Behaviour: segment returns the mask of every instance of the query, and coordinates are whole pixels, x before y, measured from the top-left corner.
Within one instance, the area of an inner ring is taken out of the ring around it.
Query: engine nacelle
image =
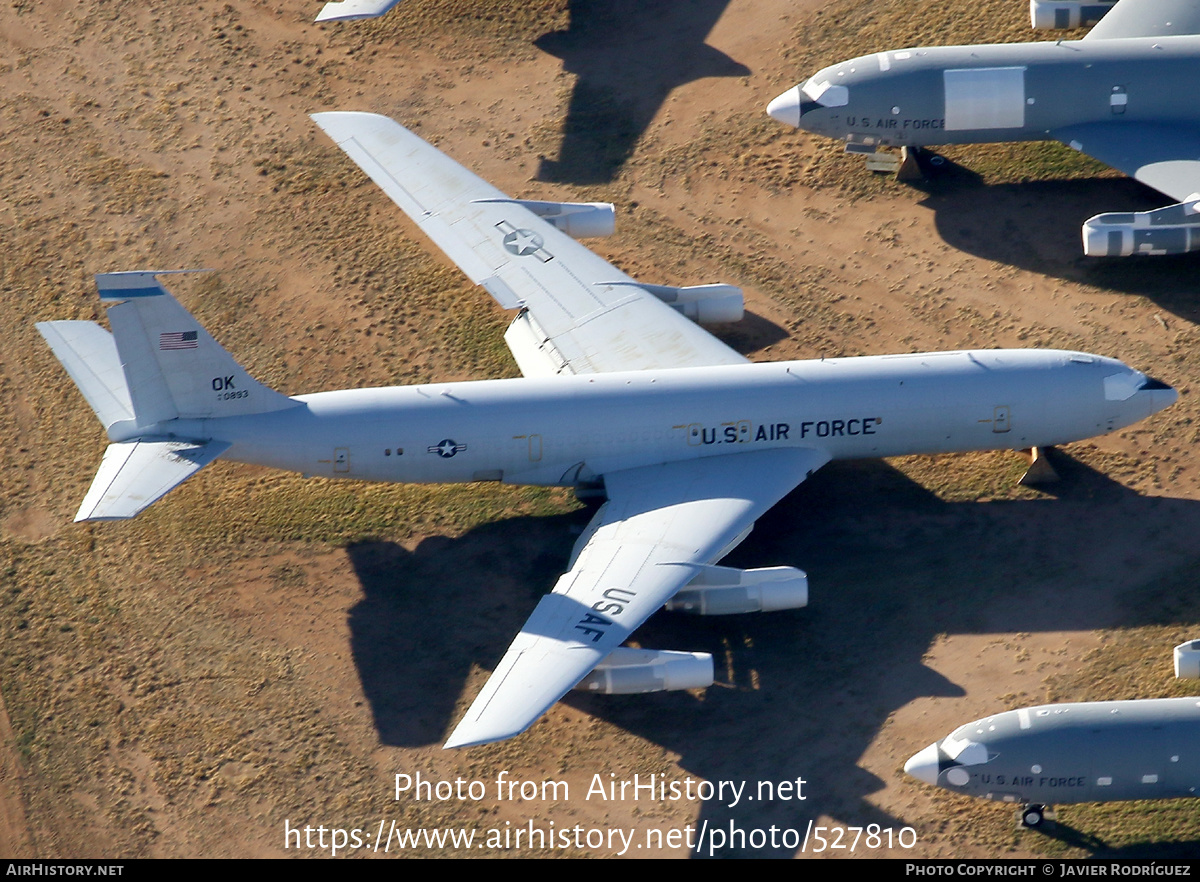
[[[668,610],[689,612],[700,615],[722,615],[776,611],[805,607],[808,602],[808,586],[806,573],[794,567],[776,567],[745,570],[715,566],[705,568],[687,585],[675,594],[665,606]]]
[[[1200,679],[1200,640],[1192,640],[1176,646],[1174,650],[1174,665],[1176,678],[1190,680]]]
[[[1110,10],[1117,0],[1031,0],[1030,5],[1031,26],[1035,29],[1055,29],[1062,30],[1094,25]]]
[[[520,205],[574,239],[612,236],[615,229],[615,206],[611,203],[580,203],[511,199],[483,199],[478,202],[505,202]]]
[[[744,317],[744,296],[740,287],[724,284],[712,284],[682,287],[677,287],[645,284],[639,282],[638,286],[648,291],[698,324],[711,325],[738,322]]]
[[[1184,202],[1144,212],[1116,212],[1100,214],[1088,219],[1082,227],[1084,253],[1090,256],[1117,256],[1182,254],[1200,250],[1200,197],[1194,196]]]
[[[707,653],[695,653],[618,647],[599,664],[576,686],[575,690],[613,694],[637,694],[651,692],[706,688],[714,683],[714,670],[712,656]]]

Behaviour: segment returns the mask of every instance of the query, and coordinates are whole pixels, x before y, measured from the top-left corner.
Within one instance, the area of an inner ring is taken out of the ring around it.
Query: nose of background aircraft
[[[939,771],[938,744],[934,743],[923,749],[909,759],[904,766],[905,773],[925,783],[936,785]]]
[[[798,128],[800,123],[801,111],[801,95],[799,86],[795,86],[777,97],[770,102],[767,108],[767,114],[777,121]]]

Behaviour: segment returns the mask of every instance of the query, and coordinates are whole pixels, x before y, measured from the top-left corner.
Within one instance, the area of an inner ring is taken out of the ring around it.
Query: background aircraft
[[[1116,4],[1117,0],[1030,0],[1030,12],[1031,26],[1036,29],[1048,29],[1063,30],[1094,25]]]
[[[111,443],[76,520],[130,518],[217,457],[336,478],[418,482],[486,481],[602,488],[607,499],[576,544],[567,573],[540,603],[447,743],[454,747],[499,740],[520,733],[573,686],[618,693],[708,686],[712,681],[712,657],[621,647],[632,631],[663,604],[705,615],[793,608],[807,603],[807,576],[791,567],[739,570],[715,565],[749,534],[756,519],[830,459],[1055,445],[1120,429],[1175,402],[1176,390],[1110,358],[1056,350],[995,350],[752,364],[694,323],[730,321],[741,316],[741,292],[724,284],[679,288],[638,283],[563,233],[610,231],[612,206],[512,200],[388,118],[364,113],[323,113],[315,121],[470,277],[518,316],[504,336],[526,378],[284,396],[254,381],[147,271],[96,276],[113,334],[90,322],[47,322],[38,327],[106,427]]]
[[[1200,56],[1200,5],[1186,0],[1121,0],[1081,41],[936,47],[884,51],[829,66],[773,100],[766,111],[778,121],[845,141],[850,152],[871,152],[883,145],[909,146],[1055,139],[1122,171],[1179,202],[1146,212],[1104,213],[1088,219],[1083,226],[1084,252],[1089,255],[1179,254],[1200,249],[1200,99],[1193,85]]]
[[[956,792],[999,801],[1025,804],[1020,814],[1023,826],[1041,826],[1051,804],[1190,797],[1200,794],[1200,697],[1053,704],[1004,712],[965,725],[909,758],[904,770],[916,779]],[[1175,648],[1176,676],[1196,680],[1200,643],[1193,641]]]

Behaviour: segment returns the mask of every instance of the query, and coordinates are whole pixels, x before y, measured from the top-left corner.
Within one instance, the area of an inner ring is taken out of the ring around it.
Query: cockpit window
[[[835,86],[824,80],[818,82],[811,79],[802,87],[802,92],[811,100],[824,107],[838,107],[845,106],[848,102],[848,88],[844,86]]]
[[[1106,401],[1122,401],[1126,400],[1136,393],[1147,379],[1145,375],[1138,371],[1127,370],[1104,377],[1104,388]]]
[[[982,744],[965,739],[957,740],[952,736],[943,740],[941,747],[942,751],[951,759],[962,765],[976,765],[988,762],[987,748]]]

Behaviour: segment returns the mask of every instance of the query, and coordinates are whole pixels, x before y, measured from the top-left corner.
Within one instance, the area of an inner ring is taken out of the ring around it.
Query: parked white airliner
[[[807,602],[807,576],[791,566],[744,570],[716,566],[767,510],[830,459],[1057,445],[1110,432],[1145,418],[1175,401],[1176,390],[1110,358],[1067,351],[1003,350],[914,354],[752,364],[687,318],[727,320],[741,315],[741,293],[725,284],[678,288],[637,283],[561,231],[587,235],[611,231],[612,206],[512,200],[385,116],[324,112],[313,119],[463,270],[517,316],[505,336],[525,378],[341,391],[286,397],[253,380],[148,271],[97,275],[112,334],[92,322],[56,321],[37,325],[107,430],[111,443],[76,520],[130,518],[217,457],[334,478],[418,482],[497,481],[602,488],[608,498],[577,543],[568,570],[542,600],[445,746],[476,745],[520,734],[573,686],[612,693],[711,685],[711,656],[621,647],[630,633],[661,605],[710,614],[799,607]]]

